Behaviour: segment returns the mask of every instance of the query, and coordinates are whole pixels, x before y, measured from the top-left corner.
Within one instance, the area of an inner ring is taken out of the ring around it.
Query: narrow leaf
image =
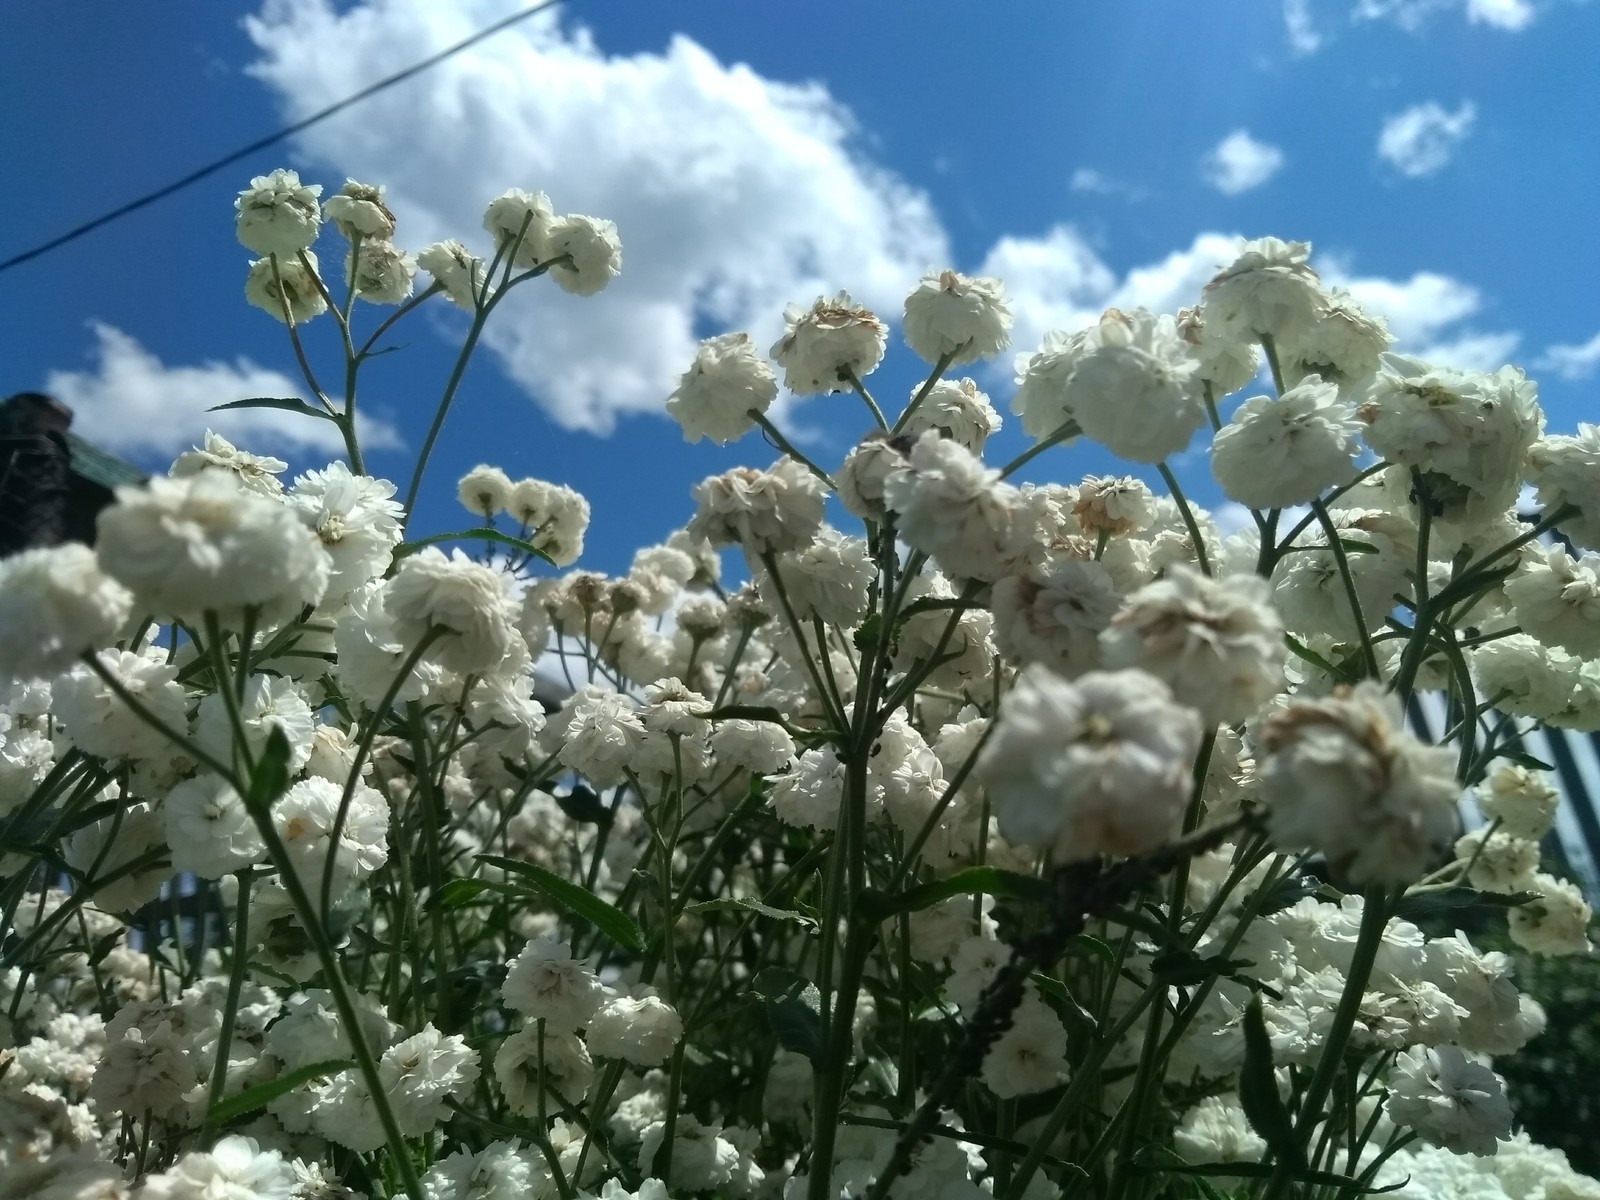
[[[1435,892],[1422,892],[1403,897],[1398,903],[1395,914],[1398,918],[1414,922],[1420,918],[1475,909],[1490,910],[1517,907],[1539,898],[1534,892],[1494,893],[1463,886]]]
[[[986,894],[1007,898],[1040,901],[1048,899],[1049,887],[1043,880],[1016,872],[985,866],[965,868],[945,878],[912,888],[896,896],[882,897],[881,908],[884,917],[923,910],[955,896],[967,894]]]
[[[762,997],[769,1025],[783,1048],[805,1055],[815,1066],[820,1065],[825,1054],[820,1013],[820,993],[817,987],[803,976],[786,968],[771,967],[761,970],[751,981],[752,990]]]
[[[684,911],[691,914],[725,911],[749,911],[777,920],[791,921],[812,927],[817,925],[816,919],[804,913],[776,908],[752,899],[723,897],[689,905]]]
[[[403,543],[396,547],[393,556],[397,560],[430,545],[461,540],[479,540],[511,547],[554,565],[554,561],[547,552],[527,541],[489,527],[479,527],[463,531],[432,535]]]
[[[618,945],[634,952],[642,951],[644,943],[643,935],[633,920],[622,911],[581,886],[535,865],[512,859],[489,855],[478,855],[479,860],[500,867],[573,914],[588,921]]]
[[[1302,1153],[1295,1135],[1293,1120],[1278,1091],[1273,1067],[1272,1050],[1259,996],[1253,996],[1246,1010],[1243,1024],[1245,1055],[1240,1077],[1239,1094],[1242,1108],[1252,1127],[1265,1141],[1278,1161],[1293,1164],[1297,1170],[1304,1166]]]
[[[282,726],[274,724],[271,728],[266,742],[249,780],[245,800],[247,808],[252,811],[265,811],[288,789],[290,776],[290,747]]]
[[[256,1085],[233,1097],[221,1100],[207,1113],[207,1124],[222,1124],[262,1108],[273,1100],[314,1079],[336,1075],[354,1066],[354,1060],[335,1060],[318,1062],[280,1074],[272,1079]]]
[[[338,423],[333,415],[325,410],[308,404],[297,398],[253,397],[230,402],[214,406],[206,411],[212,412],[241,409],[274,409],[292,412]]]

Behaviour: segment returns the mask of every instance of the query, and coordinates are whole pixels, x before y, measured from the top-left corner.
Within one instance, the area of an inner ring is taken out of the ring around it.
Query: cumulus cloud
[[[1387,119],[1380,132],[1377,148],[1379,156],[1405,176],[1415,178],[1430,176],[1446,166],[1471,130],[1476,118],[1476,107],[1466,100],[1453,112],[1430,100],[1411,107]]]
[[[1124,181],[1092,168],[1078,168],[1072,174],[1069,185],[1071,191],[1078,193],[1123,197],[1130,200],[1142,200],[1148,196],[1147,190]]]
[[[1263,185],[1283,166],[1285,160],[1282,151],[1274,146],[1255,139],[1245,129],[1238,129],[1225,136],[1202,160],[1201,173],[1206,183],[1224,195],[1236,195]]]
[[[1513,331],[1480,331],[1465,323],[1482,313],[1483,303],[1480,290],[1456,278],[1433,272],[1419,272],[1404,280],[1351,275],[1337,261],[1323,269],[1324,282],[1345,288],[1371,311],[1383,317],[1396,340],[1397,351],[1468,369],[1493,370],[1505,365],[1520,344],[1520,335]]]
[[[1323,39],[1315,25],[1309,0],[1283,0],[1282,12],[1285,24],[1285,31],[1291,48],[1296,54],[1305,55],[1314,53],[1321,47]]]
[[[102,322],[90,322],[95,341],[90,369],[52,371],[44,389],[74,410],[74,427],[105,449],[124,454],[175,454],[196,444],[209,427],[248,448],[342,453],[343,441],[332,423],[280,410],[252,409],[208,413],[213,406],[251,397],[301,397],[305,389],[287,376],[241,357],[231,363],[218,361],[186,366],[168,366],[127,333]],[[381,421],[360,422],[362,445],[373,449],[401,444],[393,426]]]
[[[1586,342],[1579,344],[1560,344],[1549,346],[1538,361],[1538,366],[1568,380],[1578,380],[1590,377],[1600,368],[1600,332]]]
[[[1514,32],[1523,29],[1534,20],[1535,10],[1531,0],[1358,0],[1353,11],[1355,20],[1386,20],[1412,31],[1419,29],[1436,13],[1454,10],[1463,12],[1470,23],[1486,25],[1499,30]]]
[[[842,287],[878,311],[893,315],[922,271],[948,261],[947,240],[926,196],[859,155],[850,114],[820,85],[773,82],[745,66],[725,64],[682,35],[658,53],[607,54],[585,28],[554,16],[534,18],[301,135],[295,145],[333,183],[344,174],[383,183],[400,221],[398,240],[410,247],[452,235],[486,248],[480,224],[485,203],[510,186],[547,191],[558,209],[614,219],[623,243],[623,274],[596,298],[571,297],[547,285],[524,288],[489,325],[485,340],[508,374],[565,426],[605,432],[622,412],[657,410],[708,329],[746,328],[764,345],[780,334],[782,307]],[[366,0],[351,6],[323,0],[268,0],[246,28],[262,55],[252,70],[279,94],[286,117],[299,118],[371,80],[462,38],[504,12],[502,0]]]

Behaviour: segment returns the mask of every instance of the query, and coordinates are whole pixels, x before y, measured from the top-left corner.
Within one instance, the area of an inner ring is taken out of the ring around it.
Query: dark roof
[[[147,476],[136,468],[96,447],[77,435],[69,432],[65,435],[70,453],[70,465],[74,475],[110,490],[123,485],[144,483]]]

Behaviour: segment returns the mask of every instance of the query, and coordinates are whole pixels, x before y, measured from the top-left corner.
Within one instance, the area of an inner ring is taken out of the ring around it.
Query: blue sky
[[[510,311],[475,366],[437,457],[418,523],[431,530],[464,524],[449,499],[458,474],[480,460],[577,486],[595,505],[587,566],[612,571],[689,516],[688,486],[707,473],[772,458],[760,443],[687,446],[659,408],[699,336],[737,326],[769,345],[784,306],[842,286],[889,317],[924,268],[985,269],[1006,278],[1019,315],[1017,350],[1032,349],[1045,328],[1081,326],[1108,303],[1189,304],[1236,234],[1312,240],[1319,266],[1387,313],[1404,347],[1484,368],[1515,361],[1538,379],[1552,430],[1590,418],[1600,349],[1600,70],[1600,4],[1566,0],[1325,0],[1029,4],[879,3],[839,10],[737,1],[577,3],[500,36],[309,133],[0,278],[4,391],[54,386],[78,404],[81,432],[153,468],[201,436],[204,406],[291,383],[295,367],[280,325],[241,301],[246,253],[232,237],[232,198],[251,176],[285,164],[333,192],[347,175],[387,184],[407,249],[447,235],[482,246],[481,208],[506,186],[548,191],[558,209],[615,218],[624,244],[624,276],[593,300],[544,289]],[[258,7],[175,0],[158,7],[15,6],[0,53],[12,108],[0,130],[0,165],[9,180],[2,258],[418,59],[520,6],[507,0],[287,0]],[[372,456],[374,472],[401,476],[448,369],[461,322],[443,310],[411,321],[364,385],[364,403],[404,445]],[[794,404],[783,417],[823,463],[837,463],[866,422],[849,396]],[[303,441],[323,429],[257,424],[240,438],[307,468],[332,451]],[[1111,464],[1089,447],[1067,447],[1041,459],[1035,477],[1071,480]],[[896,341],[873,387],[896,403],[916,380],[916,360]],[[1011,391],[1010,355],[977,378],[1005,414]],[[1023,445],[1010,421],[990,457],[1004,459]],[[1183,464],[1203,496],[1204,458]],[[309,333],[328,363],[330,328]]]

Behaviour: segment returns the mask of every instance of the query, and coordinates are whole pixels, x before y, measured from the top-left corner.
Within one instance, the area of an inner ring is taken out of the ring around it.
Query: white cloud
[[[1314,23],[1311,10],[1310,0],[1284,0],[1282,9],[1286,32],[1291,48],[1296,54],[1305,55],[1314,53],[1321,47],[1323,40]]]
[[[1468,20],[1475,24],[1483,24],[1513,32],[1527,27],[1533,21],[1535,14],[1534,6],[1527,0],[1467,0]]]
[[[1591,377],[1600,367],[1600,332],[1582,344],[1561,344],[1549,346],[1539,360],[1538,366],[1568,380],[1577,380]]]
[[[1387,119],[1382,128],[1378,141],[1378,154],[1405,176],[1416,178],[1432,175],[1446,166],[1460,145],[1469,134],[1476,118],[1476,107],[1466,100],[1453,113],[1435,102],[1429,101],[1409,108]]]
[[[745,66],[725,64],[682,35],[657,54],[606,55],[586,29],[551,17],[534,18],[301,135],[296,144],[326,183],[348,175],[386,184],[407,247],[453,235],[482,247],[481,216],[488,199],[513,186],[547,191],[558,209],[614,219],[623,243],[623,274],[597,298],[576,298],[543,284],[529,287],[490,322],[485,340],[509,375],[565,426],[606,432],[621,412],[659,409],[706,328],[747,328],[764,345],[780,333],[782,307],[842,287],[883,313],[897,314],[906,292],[923,270],[948,262],[947,240],[926,196],[857,155],[851,117],[820,84],[774,83]],[[372,0],[336,7],[327,0],[268,0],[246,28],[263,55],[252,70],[279,93],[287,117],[298,118],[346,94],[354,86],[453,43],[504,12],[503,0]]]
[[[1323,268],[1324,283],[1345,288],[1370,310],[1386,320],[1397,351],[1464,368],[1490,371],[1506,364],[1522,340],[1516,331],[1479,331],[1462,324],[1482,311],[1482,297],[1477,288],[1449,276],[1431,272],[1419,272],[1404,280],[1351,276],[1336,262]]]
[[[1145,189],[1126,182],[1093,168],[1078,168],[1072,174],[1069,186],[1073,192],[1111,196],[1120,196],[1130,200],[1144,200],[1150,193]]]
[[[1228,134],[1202,160],[1201,171],[1203,179],[1212,187],[1226,195],[1236,195],[1255,188],[1267,182],[1284,164],[1284,155],[1279,148],[1253,138],[1245,129],[1239,129]]]
[[[74,428],[112,452],[175,454],[197,443],[209,427],[250,449],[302,449],[334,453],[343,452],[343,441],[330,422],[279,410],[255,409],[208,413],[216,405],[251,397],[304,397],[304,385],[242,357],[231,363],[214,361],[195,366],[167,366],[124,331],[98,321],[89,323],[96,340],[91,369],[55,371],[48,375],[44,389],[74,410]],[[399,439],[393,427],[384,421],[359,423],[363,447],[398,447]]]

